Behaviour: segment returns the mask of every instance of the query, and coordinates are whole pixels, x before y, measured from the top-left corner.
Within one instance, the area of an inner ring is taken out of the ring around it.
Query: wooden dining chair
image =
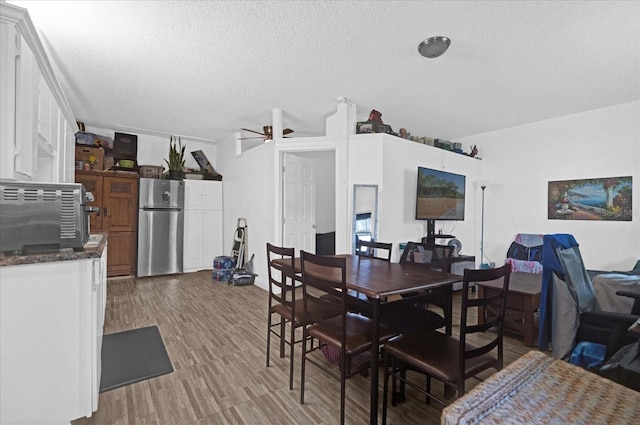
[[[402,254],[399,262],[403,264],[409,264],[434,270],[451,273],[451,259],[454,247],[446,245],[440,245],[432,243],[426,243],[408,242],[406,247]],[[428,290],[426,296],[420,298],[420,303],[418,307],[426,308],[430,304],[434,305],[442,310],[443,320],[451,315],[452,302],[451,298],[453,290],[449,287]],[[402,295],[404,298],[415,297],[418,293],[410,293]],[[451,329],[447,328],[447,334],[451,335]]]
[[[379,242],[373,241],[364,241],[356,237],[356,255],[360,258],[366,258],[389,262],[390,262],[393,247],[392,243]],[[370,317],[371,311],[371,300],[366,295],[349,289],[348,294],[358,299],[356,300],[351,300],[351,309],[356,312],[364,314]]]
[[[455,247],[448,245],[441,245],[433,243],[426,243],[408,242],[400,258],[400,263],[410,263],[449,273],[451,272],[451,259]]]
[[[360,257],[364,257],[377,259],[385,261],[390,263],[391,257],[393,244],[389,243],[372,241],[368,241],[360,240],[358,237],[356,240],[356,254]]]
[[[279,247],[266,243],[267,254],[269,289],[268,304],[266,360],[266,367],[270,366],[270,356],[271,334],[279,339],[279,352],[280,358],[284,357],[285,345],[289,345],[290,351],[289,390],[293,389],[294,347],[296,342],[295,335],[295,330],[303,325],[302,314],[302,306],[300,302],[296,302],[296,295],[294,265],[294,248]],[[284,267],[273,261],[277,259],[283,259],[288,264]],[[290,324],[289,339],[285,336],[287,322]],[[273,323],[273,314],[280,316],[278,322]]]
[[[301,250],[303,314],[311,324],[304,327],[302,342],[302,357],[300,403],[304,404],[306,363],[309,362],[331,376],[339,380],[341,384],[340,399],[340,423],[344,425],[345,409],[346,379],[369,368],[369,362],[360,363],[352,362],[353,357],[371,350],[373,324],[370,318],[348,311],[347,306],[346,263],[345,257],[334,257],[315,255]],[[320,352],[326,345],[340,353],[339,364],[339,372],[329,365]],[[379,338],[382,343],[396,334],[381,325],[379,329]],[[315,347],[306,348],[309,337],[316,340],[320,343]],[[376,356],[379,350],[375,349]]]
[[[503,329],[511,266],[507,264],[500,268],[476,270],[466,269],[464,273],[459,337],[453,337],[436,331],[432,331],[403,335],[384,343],[385,363],[383,410],[383,425],[386,421],[389,376],[393,377],[392,382],[392,405],[396,405],[396,379],[427,395],[427,401],[433,399],[445,406],[446,402],[431,394],[431,378],[434,378],[455,389],[459,397],[465,394],[465,380],[489,368],[503,369]],[[482,298],[470,299],[468,288],[471,283],[491,280],[502,281],[502,289],[496,293]],[[472,308],[484,307],[499,304],[499,313],[480,326],[467,323],[469,317],[477,317],[476,313],[469,313]],[[427,375],[427,384],[425,389],[406,378],[406,369]],[[481,344],[471,344],[468,338],[475,333],[484,332],[494,327],[496,332],[485,335],[481,340],[489,342]]]

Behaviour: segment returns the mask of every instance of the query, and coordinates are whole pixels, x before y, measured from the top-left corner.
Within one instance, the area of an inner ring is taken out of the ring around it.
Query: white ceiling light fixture
[[[448,37],[440,36],[433,36],[423,41],[419,44],[418,49],[421,55],[428,58],[435,58],[441,56],[447,50],[450,45],[451,41]]]

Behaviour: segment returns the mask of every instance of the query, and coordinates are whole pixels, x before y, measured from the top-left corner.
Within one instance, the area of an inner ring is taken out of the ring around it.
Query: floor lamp
[[[481,255],[480,262],[480,269],[486,269],[490,267],[488,263],[484,263],[484,221],[485,199],[485,194],[486,184],[481,185],[482,195],[481,218],[481,224],[480,257]]]

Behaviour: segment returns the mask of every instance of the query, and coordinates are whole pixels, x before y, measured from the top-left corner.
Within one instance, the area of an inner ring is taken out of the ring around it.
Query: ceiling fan
[[[260,132],[244,128],[242,130],[253,133],[261,135],[261,137],[254,137],[242,138],[239,140],[251,139],[262,138],[265,140],[273,140],[273,126],[263,126],[263,133]],[[283,136],[287,135],[294,132],[292,129],[286,128],[283,131]]]

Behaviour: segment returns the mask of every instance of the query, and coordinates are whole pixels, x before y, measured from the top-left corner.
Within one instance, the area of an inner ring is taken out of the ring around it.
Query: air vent
[[[9,188],[5,187],[2,191],[2,200],[5,201],[17,201],[18,199],[19,189],[15,188]]]
[[[38,199],[38,194],[39,190],[35,189],[24,189],[23,194],[23,200],[26,201],[37,201]]]
[[[74,191],[61,191],[60,220],[60,237],[63,239],[76,238],[76,221],[74,203]]]
[[[45,201],[56,201],[57,195],[58,195],[58,191],[56,190],[43,190],[42,193],[42,199]]]

